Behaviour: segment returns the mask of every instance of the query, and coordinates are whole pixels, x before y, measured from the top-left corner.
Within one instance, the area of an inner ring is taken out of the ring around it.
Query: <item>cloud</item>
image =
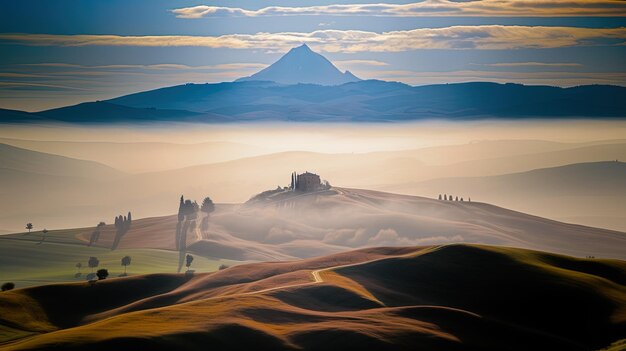
[[[293,7],[270,6],[255,10],[249,10],[238,8],[202,5],[198,6],[181,8],[171,10],[178,18],[195,19],[206,17],[250,17],[273,16],[321,15],[332,16],[375,16],[398,17],[469,16],[546,17],[588,16],[618,17],[626,15],[626,1],[616,0],[492,0],[472,1],[427,0],[419,2],[406,4],[391,4],[387,3],[369,4],[335,4],[319,6]]]
[[[129,64],[107,65],[96,65],[92,66],[75,64],[61,63],[36,63],[34,64],[20,64],[23,66],[47,67],[60,68],[70,68],[93,69],[132,69],[155,70],[229,70],[252,69],[261,69],[267,67],[267,64],[259,63],[233,63],[212,65],[196,66],[191,66],[179,64],[169,64],[169,63],[145,65]]]
[[[35,88],[42,88],[60,90],[85,90],[87,89],[76,87],[66,86],[62,85],[46,84],[40,83],[18,82],[6,81],[2,81],[0,84],[0,89],[9,88],[18,88],[22,87]]]
[[[485,81],[505,83],[517,83],[533,85],[572,86],[587,84],[601,84],[626,85],[626,72],[582,72],[554,71],[534,71],[530,72],[508,71],[469,70],[453,71],[439,71],[423,72],[407,70],[387,70],[365,71],[358,70],[354,73],[363,79],[377,79],[402,82],[407,84],[416,85]]]
[[[500,63],[478,64],[472,64],[475,65],[495,67],[579,67],[584,65],[577,63],[557,63],[535,62],[511,62],[507,63]]]
[[[337,65],[354,66],[386,66],[389,64],[388,63],[380,61],[374,60],[336,60],[332,62]]]
[[[319,51],[351,53],[364,52],[397,52],[424,49],[458,49],[501,50],[530,48],[534,49],[602,45],[626,45],[626,28],[592,28],[524,26],[480,25],[478,26],[455,26],[440,28],[422,28],[410,30],[384,32],[380,33],[354,30],[319,30],[311,32],[291,32],[244,34],[231,34],[219,36],[128,36],[106,35],[62,35],[40,34],[0,34],[0,43],[39,46],[107,46],[172,47],[185,46],[238,49],[259,49],[273,51],[286,51],[305,42]]]

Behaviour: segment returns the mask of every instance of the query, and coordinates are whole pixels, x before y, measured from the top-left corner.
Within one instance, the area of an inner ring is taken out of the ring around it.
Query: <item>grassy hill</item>
[[[17,287],[23,287],[62,282],[82,281],[86,280],[86,275],[92,271],[87,265],[89,257],[94,256],[100,260],[99,268],[107,268],[111,276],[115,277],[123,273],[124,268],[121,264],[121,258],[127,255],[132,257],[131,265],[127,267],[127,273],[131,275],[146,274],[160,272],[176,272],[179,256],[178,252],[164,249],[142,248],[124,248],[112,251],[108,248],[100,247],[87,247],[85,241],[76,239],[74,235],[81,233],[81,229],[75,230],[64,230],[50,231],[42,243],[42,232],[34,232],[30,234],[24,234],[0,236],[0,282],[10,281],[15,283]],[[200,256],[196,256],[192,265],[193,269],[203,272],[216,271],[221,264],[232,265],[240,262]],[[82,265],[81,276],[75,276],[78,270],[75,266],[79,261]]]
[[[305,260],[241,265],[214,273],[189,275],[165,274],[109,279],[92,284],[78,283],[42,286],[0,293],[0,324],[5,337],[0,342],[1,350],[64,349],[121,349],[188,350],[207,347],[228,350],[312,350],[358,348],[385,350],[527,350],[531,349],[580,350],[601,349],[622,338],[626,332],[626,263],[620,260],[580,259],[537,251],[476,245],[449,245],[443,246],[365,249]]]
[[[479,202],[456,202],[357,189],[334,188],[330,191],[305,194],[297,194],[239,205],[218,204],[210,217],[208,230],[204,231],[197,226],[189,230],[187,236],[187,251],[196,256],[199,271],[213,271],[224,261],[228,264],[246,261],[280,261],[320,256],[364,247],[428,245],[454,243],[473,243],[520,247],[561,253],[580,257],[625,258],[626,236],[621,232],[564,223],[530,215]],[[110,251],[116,234],[115,226],[111,224],[102,227],[99,241],[92,247],[86,247],[95,226],[73,229],[51,230],[42,244],[41,226],[31,234],[20,233],[0,236],[0,259],[3,269],[0,273],[0,281],[17,281],[21,286],[52,282],[73,280],[74,265],[79,261],[85,263],[90,256],[100,257],[103,265],[115,274],[122,268],[119,261],[126,253],[134,258],[130,273],[174,272],[178,258],[175,243],[177,216],[168,216],[134,219],[131,228],[122,238],[117,251]]]
[[[438,193],[461,194],[486,202],[528,213],[538,214],[564,221],[626,231],[626,162],[612,161],[579,163],[508,174],[478,177],[449,177],[414,183],[391,186],[386,190],[434,196]]]

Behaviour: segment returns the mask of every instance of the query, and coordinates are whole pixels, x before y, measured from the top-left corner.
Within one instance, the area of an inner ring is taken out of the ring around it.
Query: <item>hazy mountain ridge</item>
[[[113,180],[121,177],[126,174],[113,168],[94,161],[82,160],[52,154],[33,151],[4,144],[0,144],[0,169],[9,170],[42,175],[80,177],[88,179],[109,180]],[[5,180],[6,184],[10,183]]]
[[[227,161],[229,160],[258,155],[267,153],[262,147],[248,145],[241,143],[219,141],[189,144],[161,142],[110,142],[88,141],[48,141],[4,138],[0,138],[0,143],[6,144],[25,149],[47,153],[51,153],[72,158],[90,160],[105,164],[116,169],[132,173],[162,171],[187,167],[199,164],[207,164]]]
[[[588,117],[621,118],[626,117],[626,88],[614,86],[589,86],[566,88],[489,83],[467,83],[413,87],[397,83],[377,81],[361,81],[337,86],[323,86],[302,84],[287,86],[256,82],[252,89],[244,83],[222,83],[214,85],[197,86],[191,85],[175,87],[154,91],[154,96],[149,92],[110,100],[116,103],[139,107],[176,108],[207,112],[228,116],[234,120],[255,120],[255,114],[259,114],[258,120],[331,121],[345,121],[376,122],[414,120],[434,118],[451,119],[496,118],[543,118]],[[192,91],[195,99],[188,104],[178,99],[180,89]]]
[[[306,84],[286,85],[270,82],[243,82],[204,84],[186,84],[127,95],[106,101],[110,104],[94,103],[92,112],[86,113],[84,104],[24,115],[39,120],[64,121],[76,123],[187,121],[216,123],[258,121],[394,122],[427,119],[447,119],[458,120],[492,118],[501,119],[537,118],[541,119],[564,118],[626,118],[626,87],[596,85],[567,88],[491,83],[466,83],[412,87],[399,83],[376,81],[359,81],[336,86],[326,86]],[[17,111],[1,110],[0,119],[3,123],[33,122],[16,116]],[[130,108],[119,114],[115,111],[125,109],[119,105]]]

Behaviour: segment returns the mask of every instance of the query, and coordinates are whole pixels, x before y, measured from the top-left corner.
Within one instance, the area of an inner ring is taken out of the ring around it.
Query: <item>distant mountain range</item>
[[[175,121],[217,123],[254,121],[373,122],[407,121],[425,119],[473,119],[496,118],[508,119],[529,118],[626,118],[626,87],[599,85],[590,85],[567,88],[482,82],[413,86],[400,83],[375,80],[361,80],[347,71],[343,73],[325,58],[303,45],[291,50],[275,63],[255,74],[232,82],[209,84],[187,84],[136,93],[105,101],[91,102],[34,113],[0,109],[0,123],[27,123],[52,121],[74,123],[130,123]]]

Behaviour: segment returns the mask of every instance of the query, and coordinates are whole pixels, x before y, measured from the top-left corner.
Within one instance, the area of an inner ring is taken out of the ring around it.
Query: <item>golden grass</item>
[[[528,250],[477,245],[449,245],[424,248],[379,248],[365,249],[307,260],[243,265],[214,273],[185,278],[175,275],[135,277],[98,282],[89,295],[79,289],[68,289],[68,285],[46,286],[48,296],[63,290],[68,301],[107,299],[98,292],[124,292],[123,298],[108,297],[105,310],[82,311],[86,316],[72,325],[63,326],[63,313],[49,305],[55,301],[40,298],[43,287],[18,290],[0,295],[0,313],[14,316],[0,324],[21,332],[15,340],[6,339],[0,350],[22,350],[58,347],[64,348],[129,349],[145,348],[162,349],[196,348],[211,345],[217,349],[259,349],[276,350],[337,348],[414,349],[454,350],[459,348],[528,350],[540,347],[556,349],[598,349],[608,345],[624,332],[626,325],[624,317],[626,269],[625,262],[616,260],[585,260]],[[148,287],[154,291],[132,298],[139,290]],[[313,282],[311,271],[318,271],[322,282]],[[40,334],[27,334],[36,328]],[[167,283],[168,289],[158,288]]]

